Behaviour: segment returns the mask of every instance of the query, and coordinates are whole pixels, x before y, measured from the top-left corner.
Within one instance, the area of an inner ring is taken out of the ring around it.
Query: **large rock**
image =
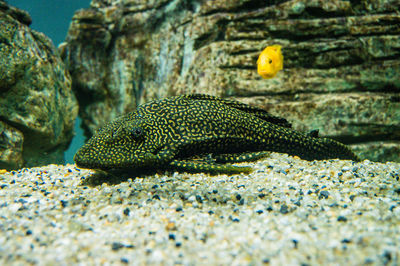
[[[232,98],[267,109],[272,113],[286,118],[293,123],[295,129],[305,131],[319,128],[321,136],[329,136],[352,145],[363,158],[380,161],[391,160],[400,161],[400,81],[399,77],[400,69],[400,2],[395,0],[355,1],[322,1],[318,0],[264,1],[237,0],[227,1],[144,1],[136,0],[110,1],[92,0],[91,8],[79,11],[74,16],[66,42],[62,47],[62,55],[72,75],[73,87],[77,95],[87,137],[104,123],[148,100],[183,93],[205,93]],[[277,43],[283,47],[284,61],[284,70],[271,80],[264,80],[256,73],[256,60],[263,47]]]
[[[64,159],[63,154],[73,135],[73,126],[78,110],[77,102],[71,90],[71,79],[56,49],[48,38],[43,34],[30,29],[31,18],[26,12],[9,6],[5,2],[0,1],[0,98],[0,168],[13,169],[25,166],[33,166],[51,163],[62,163]]]

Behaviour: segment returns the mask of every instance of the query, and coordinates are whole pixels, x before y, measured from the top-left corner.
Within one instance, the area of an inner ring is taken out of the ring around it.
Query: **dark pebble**
[[[242,198],[240,194],[237,194],[236,197],[237,200],[241,200],[241,198]]]
[[[364,260],[364,264],[369,265],[369,264],[373,264],[374,262],[375,261],[371,258],[367,258]]]
[[[271,263],[270,262],[270,259],[268,258],[266,258],[262,260],[262,263],[267,264]]]
[[[20,200],[19,198],[17,202],[24,204],[28,202],[24,199],[20,198]]]
[[[122,258],[120,259],[121,263],[126,264],[130,263],[128,262],[130,261],[126,258]]]
[[[330,193],[328,191],[324,190],[320,192],[319,199],[325,198],[326,199],[329,197]]]
[[[153,196],[152,199],[160,200],[160,196],[156,194],[156,195]]]
[[[244,199],[241,199],[238,204],[239,205],[244,205]]]
[[[355,195],[352,195],[349,197],[351,201],[353,201],[355,197]]]
[[[235,222],[240,222],[240,219],[238,218],[233,218],[232,221]]]
[[[176,242],[175,245],[177,247],[181,247],[182,245],[182,243],[180,242]]]
[[[294,239],[292,239],[293,245],[294,243],[294,248],[297,249],[298,247],[298,240]]]
[[[343,216],[338,216],[337,221],[342,222],[347,222],[347,218]]]
[[[31,230],[27,230],[26,233],[26,235],[32,235],[32,231]]]
[[[196,195],[195,197],[197,202],[202,203],[203,203],[203,200],[201,196],[200,195]]]
[[[285,214],[289,213],[288,206],[284,204],[282,206],[281,204],[280,213]]]
[[[68,207],[68,201],[64,200],[60,200],[61,205],[64,209],[67,205]]]
[[[263,210],[257,210],[256,213],[261,214],[263,213]]]
[[[175,240],[176,239],[175,234],[169,234],[168,236],[169,240]]]
[[[130,212],[130,209],[129,208],[125,208],[123,212],[123,213],[125,216],[129,216]]]
[[[258,197],[262,199],[263,198],[267,195],[263,193],[259,193],[261,194],[258,194]]]
[[[342,240],[341,243],[351,243],[351,240],[345,238],[345,239]]]
[[[392,255],[389,251],[385,251],[382,256],[384,257],[386,261],[384,262],[386,262],[385,265],[392,260]]]
[[[209,216],[210,215],[214,214],[214,211],[210,210],[211,211],[208,211]]]
[[[117,242],[113,242],[112,245],[112,250],[116,251],[125,247],[125,245],[121,243]]]
[[[175,210],[178,212],[182,211],[184,209],[181,207],[177,207]]]

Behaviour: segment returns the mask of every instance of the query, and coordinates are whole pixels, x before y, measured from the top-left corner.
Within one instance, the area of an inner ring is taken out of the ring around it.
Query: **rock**
[[[0,133],[1,131],[0,140],[0,168],[8,167],[10,169],[15,169],[21,167],[24,163],[22,156],[23,148],[23,142],[24,140],[23,133],[17,129],[10,126],[5,123],[0,121]]]
[[[375,141],[365,142],[360,144],[356,144],[352,145],[352,149],[362,158],[366,158],[371,157],[378,161],[392,161],[394,162],[399,160],[400,148],[398,141],[393,141],[387,140],[385,141]]]
[[[73,126],[78,110],[77,102],[71,90],[71,79],[56,49],[50,40],[43,34],[30,29],[31,18],[26,12],[9,6],[4,2],[0,1],[0,18],[1,22],[0,33],[0,159],[0,168],[13,169],[32,166],[42,165],[50,163],[63,163],[64,159],[63,154],[73,135]]]
[[[137,105],[149,100],[184,93],[205,93],[235,99],[264,108],[274,114],[287,118],[297,130],[307,131],[318,128],[321,136],[328,136],[358,147],[357,151],[365,158],[378,161],[394,160],[400,162],[400,93],[400,82],[398,76],[400,72],[400,16],[397,11],[400,7],[400,2],[392,0],[356,1],[321,1],[317,0],[267,1],[236,0],[230,1],[143,1],[137,0],[109,1],[93,0],[90,8],[75,13],[66,42],[62,47],[62,56],[71,73],[87,136],[91,135],[99,126],[121,114],[135,109]],[[256,59],[266,45],[281,44],[284,57],[284,69],[274,79],[264,80],[256,72]],[[379,146],[382,152],[369,151],[371,141],[391,144]]]

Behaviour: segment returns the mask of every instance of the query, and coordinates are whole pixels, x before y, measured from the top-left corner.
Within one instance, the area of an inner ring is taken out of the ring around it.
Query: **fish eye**
[[[133,137],[136,138],[140,138],[138,137],[142,136],[143,132],[141,128],[137,127],[136,127],[132,129],[131,132]]]
[[[272,62],[272,59],[269,59],[269,64],[273,63]]]

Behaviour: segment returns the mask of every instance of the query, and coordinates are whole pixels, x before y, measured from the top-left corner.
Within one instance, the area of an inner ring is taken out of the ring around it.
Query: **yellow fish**
[[[269,79],[275,77],[278,72],[283,69],[283,56],[281,52],[281,46],[279,45],[273,45],[265,48],[261,53],[257,61],[257,68],[258,74],[262,76],[262,78],[267,79]]]

